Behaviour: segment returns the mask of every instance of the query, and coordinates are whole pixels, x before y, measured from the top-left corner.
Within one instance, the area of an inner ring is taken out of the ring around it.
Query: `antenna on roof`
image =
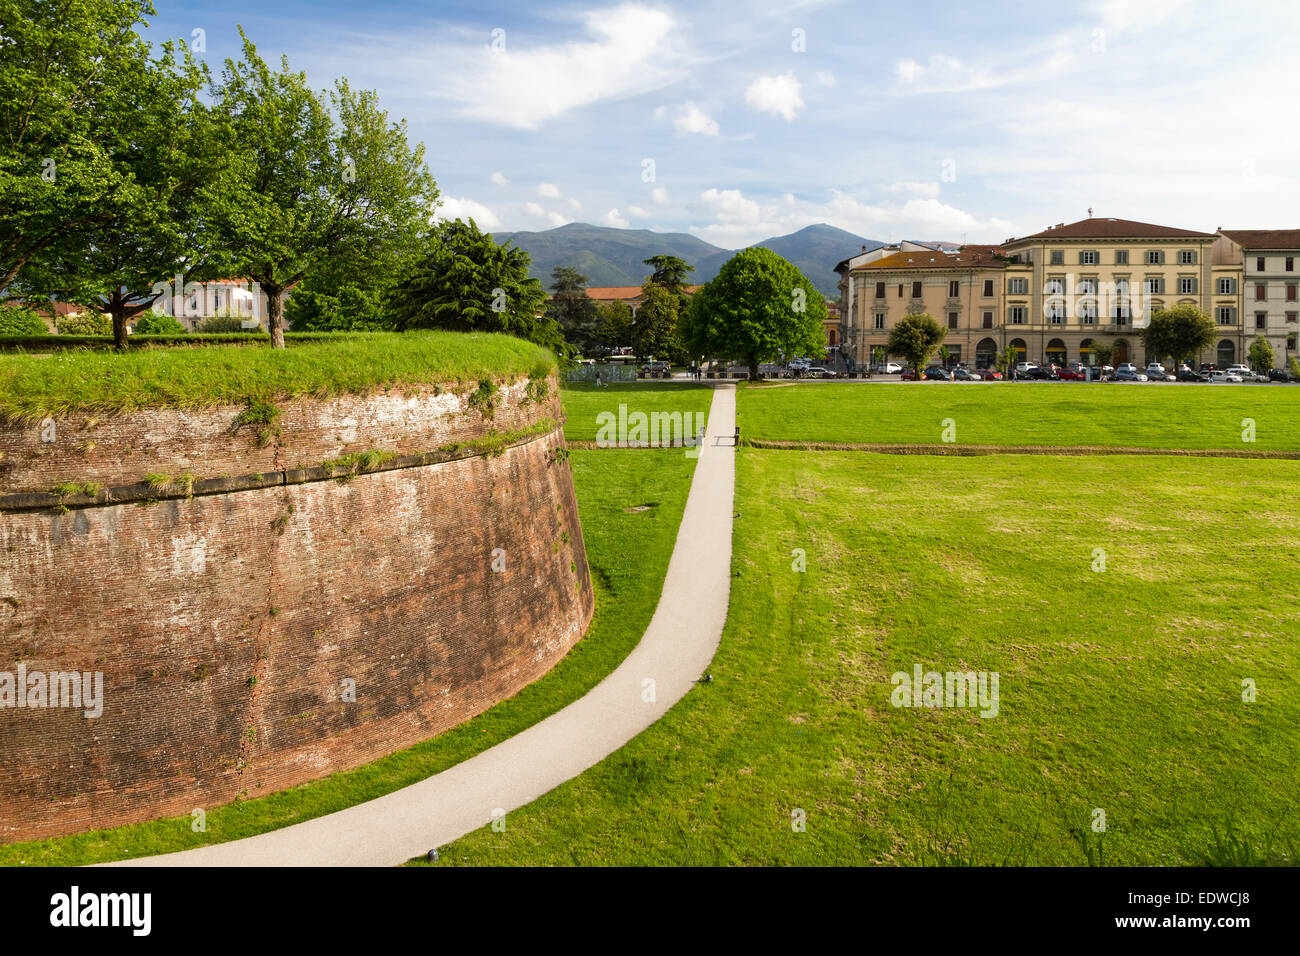
[[[1088,216],[1089,218],[1093,218],[1093,208],[1089,206],[1088,211]]]

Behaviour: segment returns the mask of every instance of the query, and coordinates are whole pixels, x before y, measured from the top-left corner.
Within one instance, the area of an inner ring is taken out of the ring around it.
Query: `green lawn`
[[[1082,445],[1193,449],[1300,450],[1300,388],[1277,385],[1184,384],[1009,383],[943,383],[791,385],[741,388],[738,397],[738,421],[744,438],[820,442],[941,443],[946,419],[953,419],[956,443],[1000,445]],[[1256,440],[1252,445],[1242,441],[1243,418],[1255,421]]]
[[[948,458],[750,450],[740,452],[732,604],[710,684],[697,687],[658,723],[589,772],[509,815],[504,833],[484,828],[444,848],[440,865],[609,864],[1087,864],[1176,865],[1200,861],[1230,824],[1254,849],[1300,846],[1295,779],[1300,760],[1300,557],[1294,547],[1295,516],[1300,512],[1300,462],[1106,457]],[[998,715],[985,719],[972,710],[893,707],[891,674],[926,669],[992,671],[1000,675]],[[792,571],[793,549],[806,551],[807,572]],[[1243,703],[1243,679],[1255,681],[1259,699]],[[806,811],[806,832],[793,832],[791,814]],[[1105,812],[1105,835],[1091,830],[1097,809]],[[1098,548],[1105,551],[1105,569],[1094,571]]]
[[[61,839],[0,846],[0,865],[74,865],[175,851],[255,834],[348,807],[406,786],[460,762],[521,731],[577,699],[620,664],[641,638],[654,610],[685,505],[694,463],[679,450],[626,452],[572,450],[570,456],[596,598],[596,615],[586,637],[546,676],[480,716],[440,736],[366,766],[267,797],[234,803],[208,811],[206,835],[191,833],[189,815]],[[618,458],[618,468],[608,467],[612,456]]]
[[[656,412],[707,413],[712,400],[713,388],[707,386],[684,382],[648,381],[644,383],[617,383],[597,388],[593,385],[566,384],[562,390],[564,408],[568,418],[565,428],[565,438],[571,441],[595,441],[597,436],[598,416],[604,412],[609,412],[618,417],[620,404],[625,404],[629,414],[642,411],[648,415]]]
[[[524,376],[549,373],[556,366],[553,354],[538,345],[504,334],[423,332],[415,333],[349,333],[324,341],[292,342],[283,350],[243,345],[138,349],[127,352],[73,351],[48,355],[0,354],[0,419],[27,421],[81,410],[114,412],[146,407],[196,408],[213,405],[269,402],[301,395],[327,396],[344,393],[361,393],[380,388],[492,379],[513,381]]]

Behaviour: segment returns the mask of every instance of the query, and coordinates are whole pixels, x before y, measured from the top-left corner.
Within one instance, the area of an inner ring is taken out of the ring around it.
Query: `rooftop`
[[[1293,250],[1300,249],[1300,229],[1268,230],[1227,230],[1219,229],[1220,233],[1246,249],[1275,250]]]
[[[1106,239],[1129,238],[1183,238],[1214,239],[1214,234],[1116,218],[1093,217],[1067,224],[1060,224],[1031,235],[1010,240],[1004,245],[1013,245],[1027,240],[1042,239]]]

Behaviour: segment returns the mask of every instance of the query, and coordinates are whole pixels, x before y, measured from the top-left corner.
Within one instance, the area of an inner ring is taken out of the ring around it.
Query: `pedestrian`
[[[601,374],[598,369],[595,374],[595,387],[600,389],[601,385]]]

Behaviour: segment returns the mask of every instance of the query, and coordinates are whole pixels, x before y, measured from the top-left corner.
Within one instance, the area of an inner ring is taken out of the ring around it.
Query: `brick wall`
[[[509,696],[549,670],[586,631],[593,599],[568,463],[558,456],[563,434],[558,430],[493,455],[361,475],[347,482],[323,481],[156,502],[101,504],[62,513],[27,510],[0,514],[0,671],[101,671],[104,675],[104,714],[88,720],[80,710],[0,708],[0,843],[46,837],[171,815],[275,791],[362,764],[442,732]],[[300,418],[282,421],[281,456],[298,441],[308,455],[321,455],[323,438],[295,435],[296,421],[338,422],[340,404],[367,427],[390,428],[382,442],[358,433],[357,446],[416,449],[454,432],[465,437],[560,414],[553,395],[487,419],[447,404],[441,416],[428,412],[430,393],[398,413],[392,396],[300,407]],[[117,446],[141,449],[130,466],[103,461],[97,474],[138,482],[140,464],[163,471],[158,459],[189,460],[201,472],[211,456],[230,474],[254,471],[264,450],[220,427],[229,410],[215,410],[209,423],[192,414],[195,437],[133,436],[129,417],[113,421]],[[39,474],[22,460],[10,474]],[[140,417],[148,429],[157,428],[157,412]],[[355,682],[355,703],[344,700],[347,681]]]

